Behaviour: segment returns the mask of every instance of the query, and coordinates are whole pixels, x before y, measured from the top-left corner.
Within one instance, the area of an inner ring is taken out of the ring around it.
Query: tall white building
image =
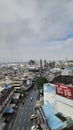
[[[73,87],[71,86],[67,86],[60,84],[56,85],[47,83],[43,85],[44,95],[44,104],[49,103],[50,103],[50,104],[54,109],[55,113],[60,112],[64,114],[65,116],[69,116],[72,117],[73,120]]]

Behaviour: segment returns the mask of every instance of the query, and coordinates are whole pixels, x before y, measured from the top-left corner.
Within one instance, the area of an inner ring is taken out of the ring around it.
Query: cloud
[[[28,58],[25,57],[32,58],[40,58],[40,57],[53,59],[53,58],[57,59],[58,58],[65,58],[66,55],[72,58],[72,48],[71,48],[73,45],[72,40],[73,42],[73,1],[71,0],[44,0],[30,0],[5,0],[7,1],[1,0],[3,1],[0,0],[0,46],[0,58],[3,59],[3,58],[7,60],[13,59],[16,60],[17,58],[23,60]],[[63,53],[61,55],[61,49],[63,49]],[[68,55],[67,53],[68,51]]]
[[[64,42],[64,47],[68,48],[68,47],[72,48],[73,46],[73,38],[70,38]]]

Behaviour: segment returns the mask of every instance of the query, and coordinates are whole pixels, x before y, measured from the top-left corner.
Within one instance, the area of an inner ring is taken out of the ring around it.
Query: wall
[[[65,115],[67,116],[71,116],[73,120],[73,100],[67,99],[63,97],[56,95],[56,111],[61,112]]]
[[[52,84],[46,83],[48,84],[44,84],[43,88],[44,92],[44,104],[46,104],[48,102],[51,104],[54,109],[56,113],[59,112],[60,112],[67,116],[71,116],[72,119],[73,117],[73,100],[69,99],[66,98],[56,94],[56,86]]]

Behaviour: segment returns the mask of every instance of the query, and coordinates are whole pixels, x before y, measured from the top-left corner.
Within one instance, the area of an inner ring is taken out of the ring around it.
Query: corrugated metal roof
[[[51,115],[48,120],[49,121],[47,121],[51,130],[56,130],[63,127],[64,124],[63,123],[59,118],[54,115]]]
[[[50,116],[55,114],[54,111],[53,107],[48,103],[49,104],[46,104],[42,107],[45,115],[47,119],[50,117]]]
[[[43,107],[42,107],[46,118],[47,120],[48,126],[49,126],[51,130],[58,130],[58,129],[63,127],[64,123],[57,117],[56,118],[55,113],[53,108],[48,102],[46,105],[45,103]]]

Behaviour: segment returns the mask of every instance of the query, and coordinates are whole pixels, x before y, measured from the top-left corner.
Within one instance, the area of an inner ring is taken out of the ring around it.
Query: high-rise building
[[[47,67],[47,63],[45,58],[44,63],[44,67]]]
[[[42,74],[42,59],[40,59],[40,77]]]

